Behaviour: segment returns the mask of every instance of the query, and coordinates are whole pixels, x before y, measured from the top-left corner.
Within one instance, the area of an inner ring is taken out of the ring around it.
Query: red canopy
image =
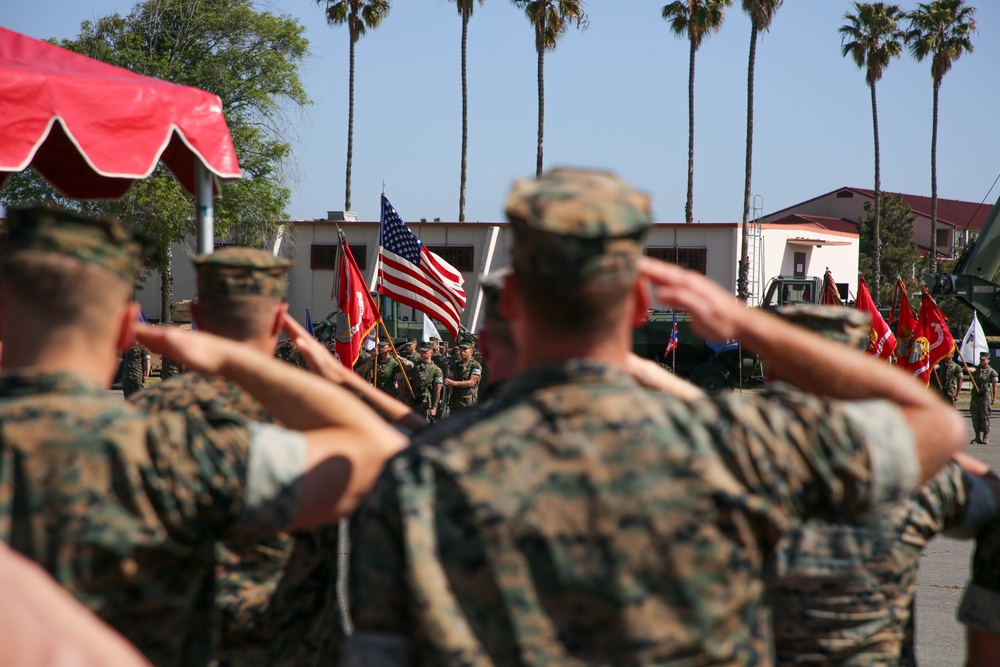
[[[9,173],[21,171],[30,165],[65,196],[78,199],[116,198],[124,195],[134,180],[149,176],[160,159],[190,193],[195,194],[195,160],[199,160],[208,170],[223,180],[242,177],[219,97],[205,91],[139,75],[0,27],[0,187]]]

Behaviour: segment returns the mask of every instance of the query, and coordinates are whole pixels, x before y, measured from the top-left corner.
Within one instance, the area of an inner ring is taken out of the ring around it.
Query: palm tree
[[[543,160],[544,112],[544,54],[546,50],[554,50],[558,40],[573,23],[582,30],[587,27],[588,19],[583,7],[583,0],[512,0],[513,4],[523,10],[534,27],[537,56],[538,117],[536,177],[542,174]]]
[[[662,17],[670,23],[671,30],[675,35],[689,40],[689,74],[688,95],[689,127],[687,195],[685,207],[685,223],[693,223],[694,136],[694,101],[695,55],[705,37],[719,30],[723,21],[725,8],[731,5],[732,0],[676,0],[662,8]]]
[[[377,28],[389,12],[391,5],[390,0],[316,0],[317,4],[325,8],[327,23],[331,25],[340,25],[347,22],[350,42],[349,73],[349,112],[347,154],[345,200],[345,212],[351,209],[351,174],[353,150],[355,46],[357,42],[368,30]]]
[[[850,56],[859,69],[864,69],[871,97],[874,139],[874,217],[872,229],[873,238],[872,277],[873,294],[880,294],[880,273],[881,249],[880,226],[880,159],[876,87],[891,59],[900,55],[904,36],[898,24],[904,15],[899,6],[882,2],[868,3],[854,2],[855,13],[845,13],[844,19],[849,22],[838,29],[842,37],[842,57]]]
[[[937,185],[936,158],[939,91],[943,77],[950,70],[952,63],[964,53],[973,51],[971,35],[976,29],[975,8],[964,5],[963,0],[934,0],[928,4],[920,3],[917,9],[907,14],[910,29],[905,33],[905,40],[912,55],[919,61],[931,56],[931,71],[933,82],[933,109],[931,157],[931,214],[929,268],[931,275],[936,272],[937,239]]]
[[[467,175],[468,122],[467,117],[467,79],[466,75],[467,31],[469,21],[473,13],[476,0],[455,0],[458,11],[462,18],[461,57],[462,112],[462,139],[459,214],[458,221],[465,222],[466,183]],[[484,0],[479,0],[479,5],[483,4]]]
[[[751,18],[751,32],[749,54],[747,93],[747,118],[745,179],[742,226],[742,241],[738,280],[738,294],[740,299],[746,302],[749,298],[749,258],[748,253],[752,163],[753,133],[753,98],[756,46],[758,33],[768,30],[776,12],[784,0],[742,0],[742,8]]]

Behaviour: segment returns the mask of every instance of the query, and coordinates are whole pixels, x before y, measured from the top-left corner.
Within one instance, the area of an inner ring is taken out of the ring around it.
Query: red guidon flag
[[[952,353],[954,349],[954,340],[947,323],[947,319],[925,287],[923,293],[921,311],[914,332],[908,361],[908,365],[914,376],[922,380],[925,385],[929,384],[930,375],[933,368],[937,363]]]
[[[868,313],[871,318],[869,334],[869,344],[867,350],[869,354],[888,360],[896,348],[896,339],[874,303],[863,277],[859,275],[858,292],[856,302],[856,308]]]
[[[908,299],[904,285],[899,281],[897,288],[899,303],[899,311],[896,328],[896,334],[897,343],[895,351],[898,366],[903,369],[912,372],[909,359],[911,346],[914,338],[914,334],[917,324],[917,319],[914,315]]]
[[[335,349],[341,361],[347,368],[352,369],[357,360],[364,340],[380,321],[381,316],[350,250],[348,243],[341,232],[340,238],[341,248],[338,272],[339,287],[338,292],[338,309],[336,321],[336,336]]]

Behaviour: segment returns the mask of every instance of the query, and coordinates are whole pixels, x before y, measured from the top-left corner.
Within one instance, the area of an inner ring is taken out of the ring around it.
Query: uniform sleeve
[[[298,506],[302,478],[306,467],[306,444],[304,436],[299,432],[265,424],[254,423],[250,425],[251,438],[244,504],[238,520],[239,524],[247,527],[278,530],[289,525],[295,517]]]
[[[829,518],[858,515],[878,505],[902,499],[915,490],[919,480],[919,466],[916,458],[914,438],[902,413],[893,403],[877,400],[842,402],[821,399],[790,388],[776,387],[755,396],[736,395],[713,400],[720,413],[706,418],[712,423],[713,439],[726,467],[762,506],[761,510],[782,526],[808,517]]]
[[[938,533],[944,531],[952,538],[967,539],[974,537],[980,528],[997,515],[997,502],[992,488],[984,479],[966,474],[958,464],[952,461],[945,465],[934,478],[919,489],[912,499],[910,514],[904,528],[902,539],[921,548]]]

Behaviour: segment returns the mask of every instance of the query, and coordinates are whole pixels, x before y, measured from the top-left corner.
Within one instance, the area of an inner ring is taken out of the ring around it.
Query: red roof
[[[981,231],[992,208],[992,204],[945,199],[939,197],[937,201],[938,205],[938,221],[953,224],[959,231],[966,230],[977,232]],[[929,218],[931,214],[931,197],[898,193],[914,212]],[[854,191],[874,199],[874,191],[870,189],[848,187],[842,188]]]

